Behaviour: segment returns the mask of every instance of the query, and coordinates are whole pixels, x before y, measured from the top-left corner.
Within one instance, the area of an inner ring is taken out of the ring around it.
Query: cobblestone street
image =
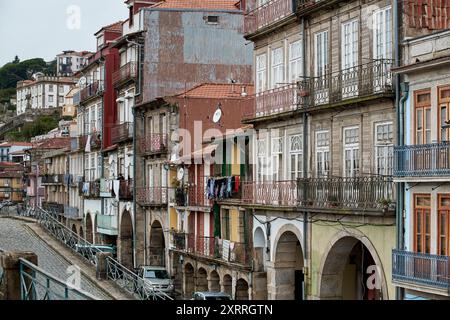
[[[28,228],[23,225],[27,222],[11,219],[4,219],[0,219],[0,248],[7,251],[31,251],[37,254],[38,258],[38,266],[48,272],[52,275],[62,280],[67,278],[66,270],[70,265],[60,254],[56,252],[40,239],[33,234]],[[111,299],[84,276],[82,274],[81,285],[82,289],[92,294],[101,299]]]

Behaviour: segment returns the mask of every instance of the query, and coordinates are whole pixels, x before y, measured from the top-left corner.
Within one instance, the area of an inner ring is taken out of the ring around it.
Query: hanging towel
[[[116,200],[119,201],[119,194],[120,184],[120,180],[114,180],[114,182],[113,186],[114,192],[116,196]]]

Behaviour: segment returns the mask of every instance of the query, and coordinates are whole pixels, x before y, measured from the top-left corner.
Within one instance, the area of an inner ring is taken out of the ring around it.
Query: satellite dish
[[[80,86],[85,85],[87,80],[86,77],[81,77],[78,82],[78,83]]]
[[[220,107],[215,111],[215,112],[213,116],[213,121],[214,123],[218,123],[222,117],[222,111]]]
[[[184,177],[184,168],[180,167],[177,172],[177,177],[178,181],[181,181]]]

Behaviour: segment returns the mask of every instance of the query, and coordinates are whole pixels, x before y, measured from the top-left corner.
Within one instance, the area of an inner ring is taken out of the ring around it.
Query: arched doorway
[[[84,231],[82,226],[80,226],[79,230],[79,234],[80,238],[83,238],[84,240]]]
[[[319,295],[321,299],[346,300],[381,300],[383,297],[381,289],[381,285],[384,278],[380,266],[376,266],[375,260],[368,248],[359,240],[353,237],[347,236],[335,242],[327,254],[321,271],[320,288]]]
[[[193,266],[189,263],[187,263],[184,268],[184,294],[186,298],[191,298],[194,292],[194,270]]]
[[[276,244],[274,265],[271,292],[269,292],[269,299],[276,300],[301,300],[303,297],[303,287],[304,281],[303,268],[304,262],[303,253],[299,238],[291,231],[285,231],[280,237]]]
[[[129,268],[133,268],[133,232],[132,219],[130,214],[128,211],[124,211],[122,215],[118,243],[118,256],[119,260],[125,267]]]
[[[86,239],[89,243],[93,243],[94,237],[94,232],[93,228],[92,217],[90,213],[87,213],[86,216]]]
[[[161,223],[155,220],[151,226],[150,235],[150,248],[149,253],[150,265],[155,266],[165,266],[165,242],[163,229]]]
[[[207,271],[203,268],[199,268],[197,274],[197,286],[196,291],[201,291],[199,292],[207,291],[209,291],[208,290]]]
[[[249,300],[249,298],[248,289],[249,289],[247,281],[246,281],[243,279],[239,279],[236,284],[236,300]]]
[[[75,224],[72,224],[72,226],[71,230],[74,234],[78,235],[77,229]]]
[[[266,259],[266,243],[264,233],[261,227],[259,227],[255,230],[253,242],[254,242],[254,253],[255,271],[257,272],[261,271],[264,271],[264,266]]]
[[[227,274],[223,276],[223,283],[222,285],[223,287],[222,291],[232,296],[232,279],[231,275]]]
[[[214,270],[212,272],[211,270],[209,281],[209,291],[214,292],[220,292],[220,278],[218,273]]]

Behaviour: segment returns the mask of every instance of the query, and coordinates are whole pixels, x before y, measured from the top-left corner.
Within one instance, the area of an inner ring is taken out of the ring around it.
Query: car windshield
[[[160,279],[170,279],[166,270],[146,270],[144,276],[145,278]]]

